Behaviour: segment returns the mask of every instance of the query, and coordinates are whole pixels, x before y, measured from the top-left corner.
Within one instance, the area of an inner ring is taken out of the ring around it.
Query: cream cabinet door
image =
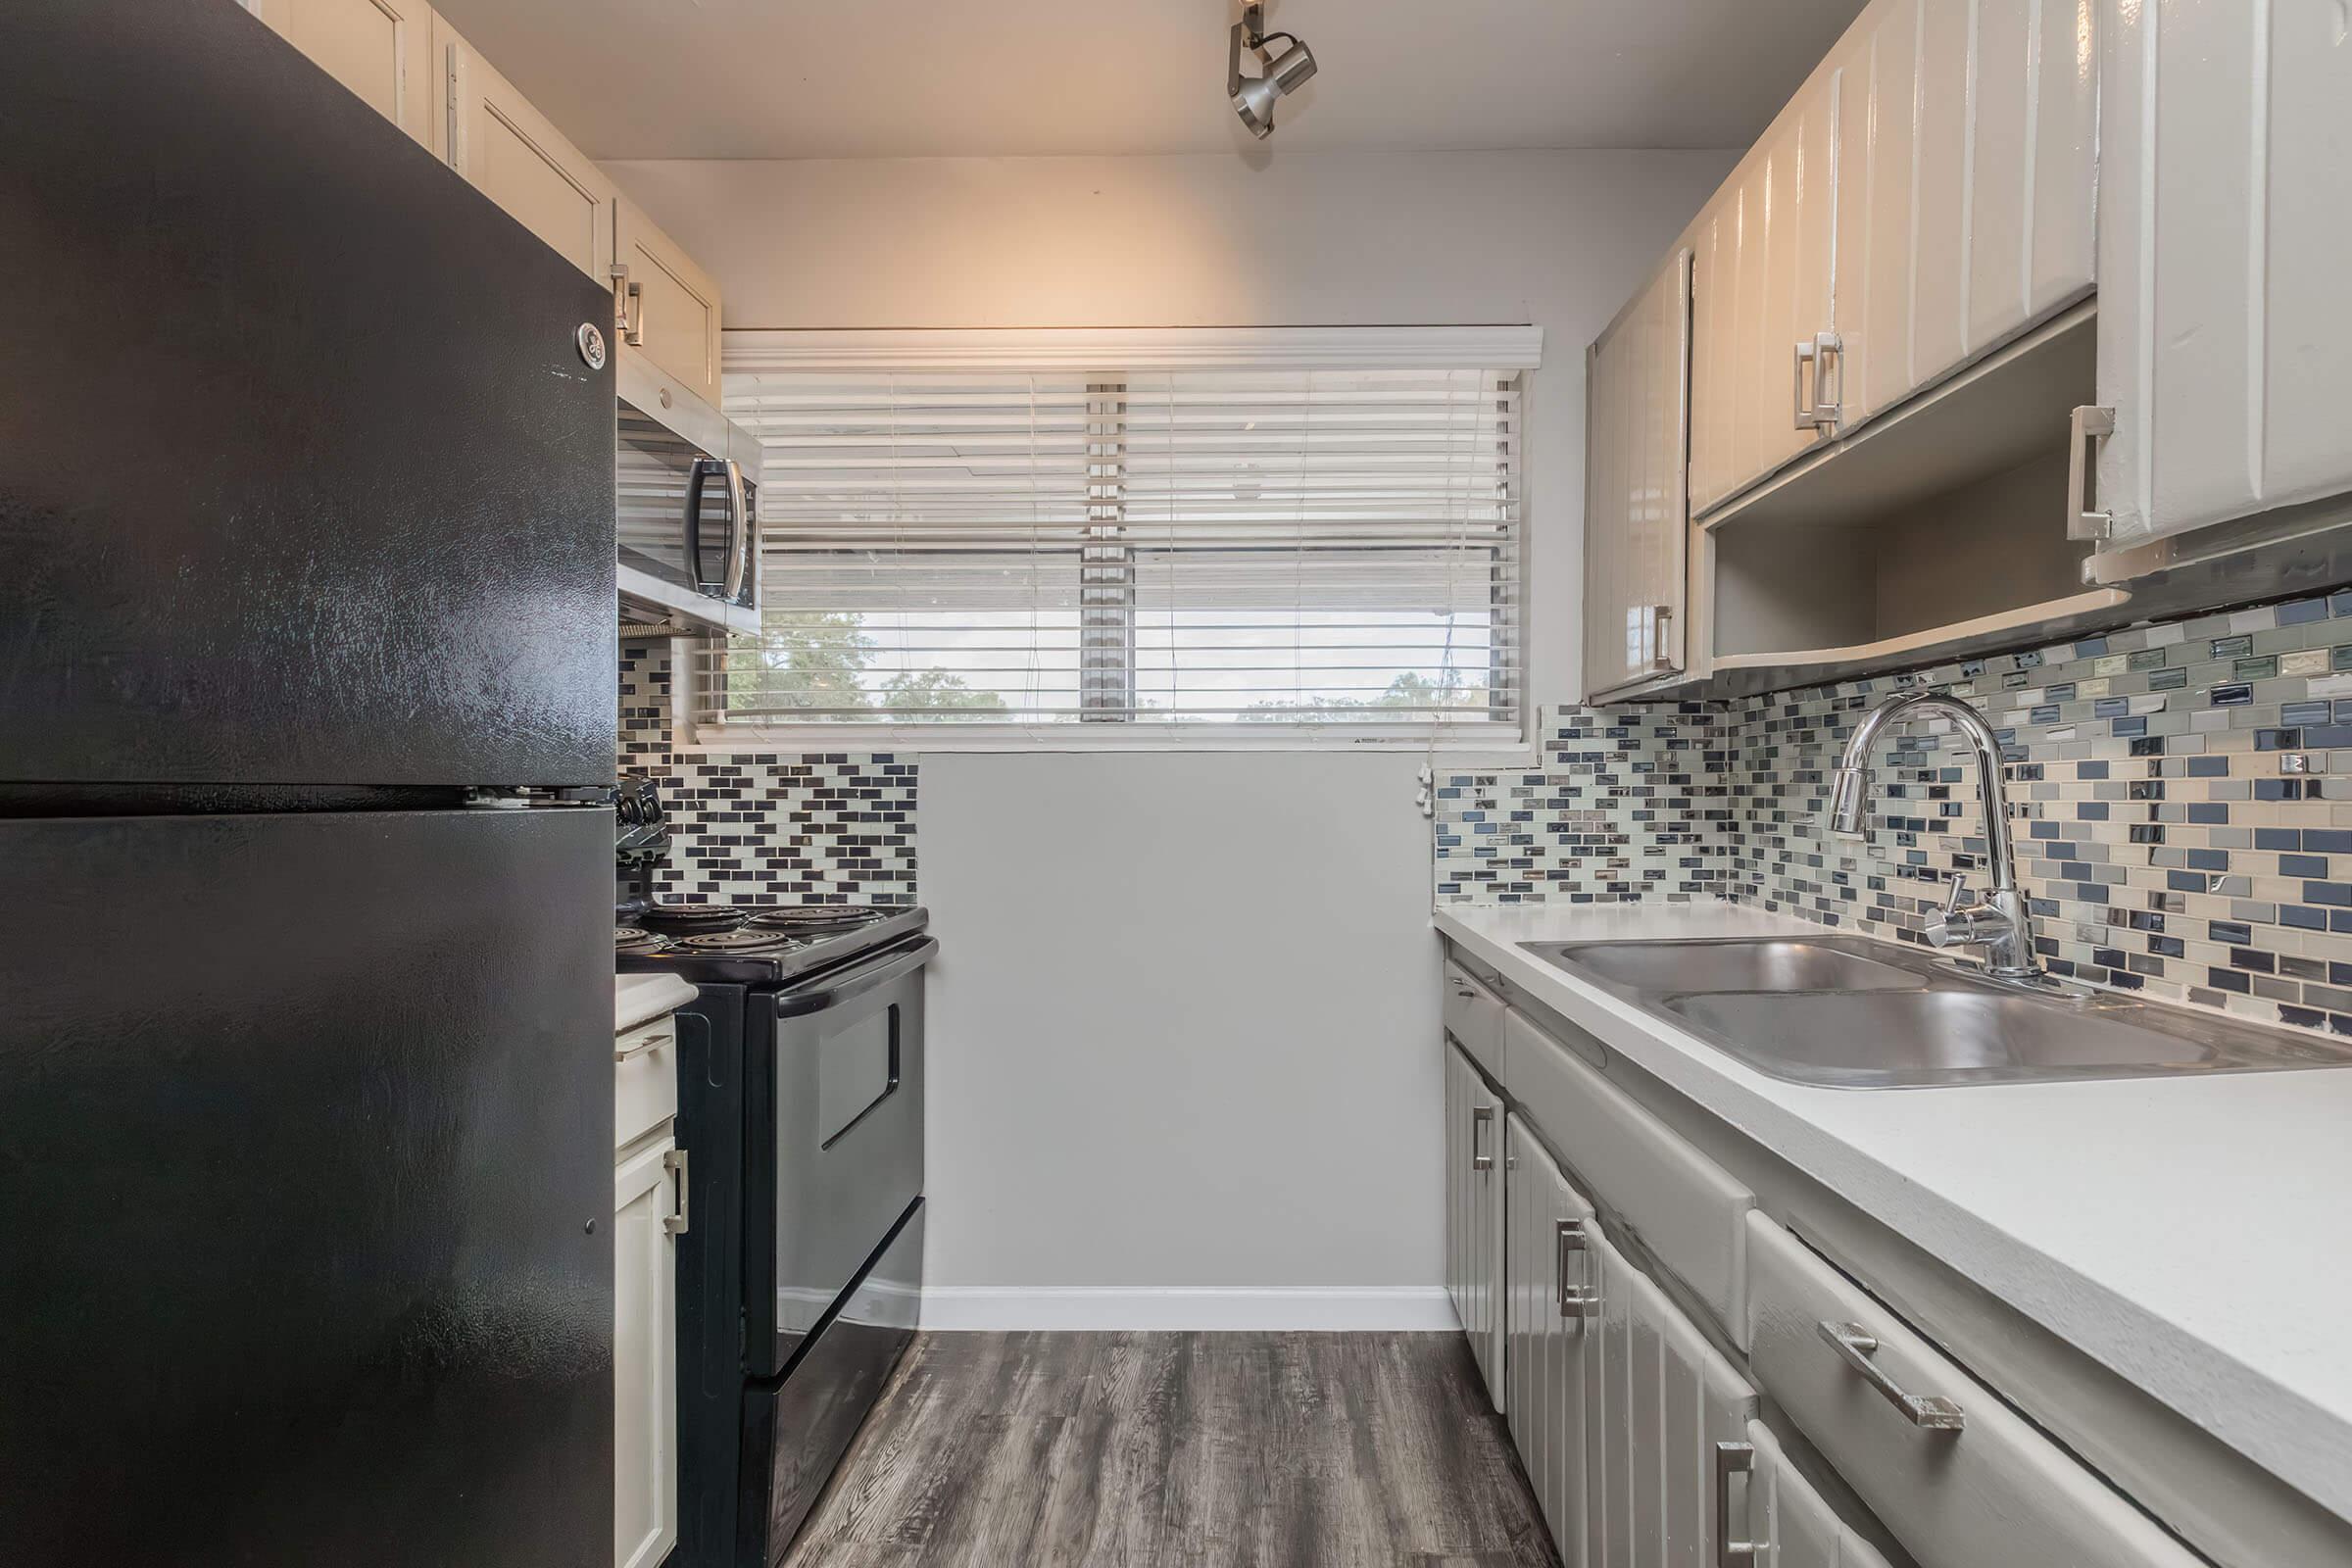
[[[1838,395],[1834,300],[1838,74],[1826,64],[1806,81],[1701,214],[1692,233],[1690,507],[1698,515],[1732,498],[1836,432],[1836,411],[1816,412]]]
[[[251,0],[248,9],[331,75],[421,144],[429,144],[435,74],[431,64],[434,12],[419,0]]]
[[[2098,404],[2114,411],[2115,431],[2097,453],[2094,512],[2107,514],[2106,536],[2123,545],[2352,490],[2352,441],[2346,440],[2346,391],[2352,391],[2352,315],[2342,304],[2344,258],[2352,249],[2352,37],[2342,6],[2322,0],[2179,0],[2160,6],[2099,0],[2100,122]]]
[[[1586,1483],[1583,1561],[1591,1566],[1718,1563],[1720,1523],[1714,1505],[1716,1445],[1741,1439],[1757,1399],[1754,1391],[1646,1274],[1634,1266],[1603,1235],[1588,1237],[1586,1288],[1598,1306],[1585,1325]]]
[[[1586,515],[1585,686],[1589,701],[1645,679],[1687,669],[1689,520],[1687,483],[1691,252],[1680,249],[1593,344],[1588,366],[1588,498]]]
[[[614,1192],[614,1562],[617,1568],[658,1568],[674,1544],[677,1537],[677,1484],[674,1216],[676,1212],[674,1142],[664,1137],[616,1165]]]
[[[1588,1568],[1586,1534],[1588,1355],[1585,1306],[1594,1276],[1587,1244],[1594,1223],[1594,1209],[1515,1115],[1507,1129],[1506,1406],[1512,1439],[1566,1568]]]
[[[1873,0],[1829,57],[1839,77],[1836,295],[1840,357],[1839,430],[1850,430],[1985,354],[2092,291],[2098,87],[2092,0]]]
[[[1497,1409],[1504,1408],[1502,1315],[1504,1195],[1502,1109],[1498,1099],[1460,1050],[1447,1041],[1445,1046],[1446,1274],[1448,1291],[1479,1368]]]
[[[611,284],[613,189],[602,172],[456,31],[436,16],[433,28],[435,66],[440,74],[439,113],[433,117],[433,150],[486,196],[601,284]]]
[[[720,405],[719,352],[721,321],[720,294],[715,282],[625,197],[614,196],[612,207],[616,266],[626,270],[623,341],[715,409]]]
[[[1730,1532],[1734,1545],[1747,1544],[1749,1551],[1694,1559],[1703,1563],[1746,1561],[1778,1568],[1886,1568],[1885,1556],[1845,1524],[1789,1461],[1777,1440],[1760,1422],[1749,1421],[1743,1440],[1717,1444],[1710,1462],[1723,1473],[1714,1489],[1714,1506],[1725,1515],[1716,1528]]]

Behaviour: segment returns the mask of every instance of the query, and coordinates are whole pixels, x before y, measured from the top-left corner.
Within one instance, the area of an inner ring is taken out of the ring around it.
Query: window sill
[[[1332,730],[1262,735],[1216,733],[1136,733],[1127,726],[1059,726],[1033,728],[940,725],[904,726],[835,726],[699,731],[693,741],[676,744],[672,750],[681,756],[719,757],[753,754],[932,753],[1280,753],[1427,755],[1433,751],[1428,735],[1349,735]],[[1505,733],[1489,736],[1440,736],[1434,752],[1440,769],[1491,771],[1539,764],[1542,751],[1521,734]]]

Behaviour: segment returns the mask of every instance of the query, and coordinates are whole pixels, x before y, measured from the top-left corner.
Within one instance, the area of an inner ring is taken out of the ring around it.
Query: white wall
[[[919,888],[945,948],[931,993],[931,1319],[969,1326],[1437,1326],[1451,1320],[1442,1298],[1437,946],[1428,926],[1430,841],[1412,801],[1418,754],[927,755],[916,817]],[[1525,398],[1531,693],[1545,704],[1574,697],[1579,644],[1584,349],[1736,159],[1731,153],[1283,154],[1270,157],[613,164],[613,177],[719,279],[734,327],[875,327],[1540,323],[1546,356]]]

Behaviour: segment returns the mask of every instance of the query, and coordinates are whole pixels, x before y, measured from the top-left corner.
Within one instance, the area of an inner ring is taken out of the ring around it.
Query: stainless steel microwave
[[[759,443],[636,355],[624,351],[619,364],[616,440],[617,584],[622,611],[630,619],[651,619],[702,629],[757,632],[760,599]]]

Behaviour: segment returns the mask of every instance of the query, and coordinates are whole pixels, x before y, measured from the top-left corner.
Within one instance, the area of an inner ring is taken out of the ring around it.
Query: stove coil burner
[[[642,956],[660,952],[669,946],[668,939],[641,928],[629,926],[616,926],[614,934],[616,956]]]
[[[644,927],[667,934],[685,935],[730,930],[742,924],[744,911],[732,906],[681,902],[655,905],[642,911],[637,918]]]
[[[769,930],[812,935],[858,928],[886,918],[884,910],[864,906],[786,906],[762,908],[752,912],[747,921],[749,926]]]
[[[796,945],[783,933],[745,926],[732,929],[700,933],[680,938],[676,944],[677,950],[708,954],[740,955],[783,950]]]

